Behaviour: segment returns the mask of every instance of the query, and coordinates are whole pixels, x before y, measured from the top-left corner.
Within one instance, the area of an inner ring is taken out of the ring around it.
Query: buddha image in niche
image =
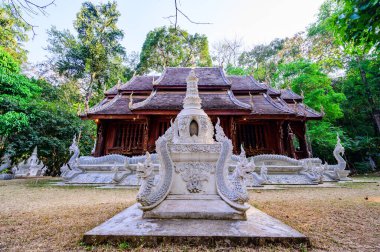
[[[194,120],[192,120],[190,124],[190,134],[191,138],[193,136],[198,136],[198,123]]]

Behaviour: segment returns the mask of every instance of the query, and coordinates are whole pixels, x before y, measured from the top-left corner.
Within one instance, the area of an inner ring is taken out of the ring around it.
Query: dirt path
[[[115,189],[98,189],[90,187],[61,187],[49,185],[48,180],[14,180],[0,182],[0,251],[83,251],[87,250],[100,251],[120,251],[129,245],[124,243],[119,247],[106,246],[92,247],[87,247],[80,243],[83,233],[103,222],[117,213],[134,203],[137,190]],[[251,190],[251,204],[307,235],[311,238],[312,246],[306,251],[380,251],[380,187],[378,183],[360,183],[348,184],[340,188],[288,188],[284,190]],[[140,248],[136,251],[183,251],[205,251],[206,247],[186,247],[166,245],[155,249]],[[305,248],[286,248],[274,246],[257,249],[251,248],[237,248],[238,251],[291,251],[298,250],[305,251]],[[229,251],[232,248],[217,248],[210,250]]]

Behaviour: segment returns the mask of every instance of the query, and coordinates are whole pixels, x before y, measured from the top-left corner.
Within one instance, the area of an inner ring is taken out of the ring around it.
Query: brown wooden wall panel
[[[240,154],[240,145],[243,144],[247,155],[249,156],[261,154],[280,154],[298,158],[305,158],[309,156],[305,134],[305,122],[256,119],[241,117],[219,116],[221,126],[223,127],[225,134],[232,140],[234,154]],[[95,156],[99,156],[114,153],[126,155],[143,155],[146,151],[155,152],[155,142],[170,126],[170,120],[175,118],[175,116],[151,116],[147,118],[131,120],[102,120],[98,125],[98,141],[96,149]],[[299,144],[299,148],[295,150],[291,138],[297,137]],[[217,121],[218,116],[209,116],[214,125]]]

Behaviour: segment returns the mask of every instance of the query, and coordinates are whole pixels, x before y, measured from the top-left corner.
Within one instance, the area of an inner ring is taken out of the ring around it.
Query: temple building
[[[306,121],[311,120],[317,120],[322,119],[322,114],[317,112],[303,104],[303,97],[288,89],[278,90],[257,81],[251,76],[226,76],[222,68],[214,67],[196,67],[194,72],[199,79],[198,85],[199,95],[202,101],[202,107],[214,123],[220,118],[221,124],[226,134],[232,141],[235,153],[240,153],[240,146],[243,146],[248,156],[263,154],[279,154],[298,159],[310,157],[310,152],[306,139]],[[98,104],[81,115],[83,119],[95,120],[98,126],[97,133],[97,139],[94,156],[101,156],[109,154],[142,155],[147,151],[154,152],[155,148],[155,141],[164,133],[181,109],[186,90],[186,79],[191,69],[181,67],[175,68],[169,67],[159,76],[135,76],[129,81],[122,85],[117,85],[105,92],[105,98]]]

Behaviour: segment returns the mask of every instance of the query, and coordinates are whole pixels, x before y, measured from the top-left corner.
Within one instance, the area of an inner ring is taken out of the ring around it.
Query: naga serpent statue
[[[138,163],[137,174],[142,180],[141,183],[142,183],[137,197],[137,201],[141,204],[140,208],[144,210],[148,210],[153,208],[159,204],[165,199],[168,194],[172,184],[172,180],[174,169],[169,153],[168,146],[167,147],[168,141],[172,141],[173,137],[173,123],[171,122],[172,126],[168,128],[164,135],[158,138],[156,142],[156,151],[158,155],[160,164],[160,179],[157,185],[154,185],[154,176],[153,168],[154,166],[149,153],[147,153],[147,157],[144,164]]]
[[[265,163],[264,162],[260,169],[260,174],[259,176],[256,172],[252,172],[252,177],[253,175],[254,182],[257,182],[253,185],[257,185],[259,186],[265,183],[268,183],[268,169]],[[253,159],[251,159],[251,162],[254,163]]]
[[[244,204],[244,203],[248,201],[248,194],[245,185],[244,178],[250,174],[253,170],[254,163],[248,163],[244,150],[242,152],[235,170],[234,171],[231,179],[229,184],[226,180],[228,170],[229,160],[231,160],[232,150],[232,144],[231,140],[226,137],[222,128],[220,125],[220,121],[218,117],[215,127],[216,132],[215,136],[216,140],[222,144],[220,156],[217,162],[216,169],[216,173],[217,189],[220,196],[230,205],[236,209],[241,211],[245,211],[250,207]]]
[[[138,178],[140,178],[142,182],[139,191],[137,195],[137,201],[141,203],[142,205],[146,205],[147,204],[146,200],[149,195],[150,195],[152,190],[154,186],[154,182],[155,176],[153,170],[154,166],[151,160],[150,152],[146,152],[146,159],[143,163],[139,163],[138,162],[136,171]]]
[[[338,163],[339,164],[333,165],[328,165],[328,169],[331,170],[337,171],[338,170],[340,171],[345,170],[346,166],[346,162],[343,158],[342,155],[344,155],[344,148],[341,143],[341,141],[338,134],[337,135],[337,143],[333,152],[333,154]]]
[[[324,166],[325,168],[324,174],[331,178],[335,180],[339,180],[348,175],[349,171],[345,171],[346,166],[346,162],[343,158],[342,156],[344,153],[344,148],[341,143],[338,132],[337,134],[337,143],[333,152],[333,154],[338,163],[339,164],[333,165],[329,165],[328,166],[327,161]]]
[[[71,145],[69,148],[69,152],[73,154],[67,163],[60,168],[61,176],[62,177],[66,180],[70,179],[79,174],[83,172],[82,170],[78,168],[78,159],[80,152],[79,148],[76,141],[76,137],[75,134]]]

